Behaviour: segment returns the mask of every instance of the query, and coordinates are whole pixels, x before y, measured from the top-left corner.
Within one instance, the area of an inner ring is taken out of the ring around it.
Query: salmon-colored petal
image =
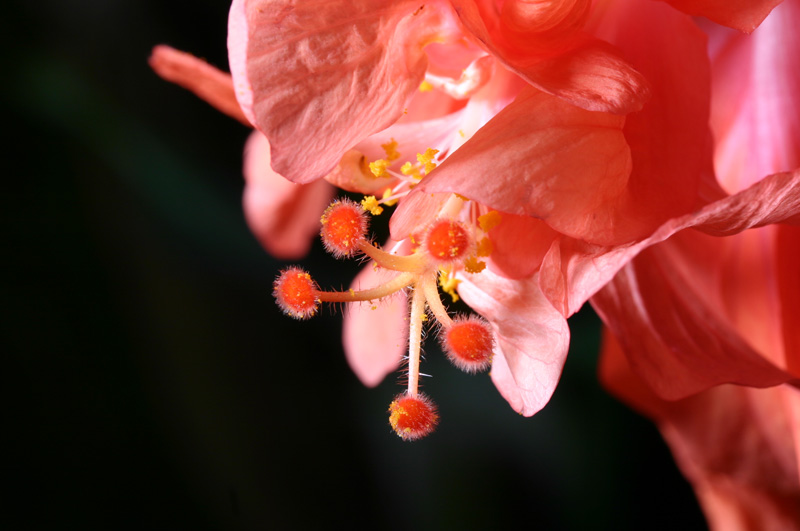
[[[500,112],[418,186],[410,195],[449,192],[456,192],[487,206],[504,212],[541,218],[557,230],[579,236],[593,235],[607,220],[597,220],[590,214],[605,201],[611,202],[624,191],[630,169],[630,155],[622,132],[623,118],[612,114],[586,111],[532,88],[525,88],[511,104]],[[402,218],[403,210],[412,207],[403,203],[396,214]]]
[[[291,183],[272,170],[270,163],[270,151],[268,142],[262,134],[256,131],[251,134],[245,147],[244,160],[244,174],[246,181],[243,199],[245,217],[250,228],[267,251],[277,258],[289,260],[301,258],[307,254],[320,229],[320,216],[332,199],[334,192],[333,186],[324,181],[303,185]]]
[[[783,342],[787,370],[796,375],[800,375],[800,319],[800,264],[800,227],[781,226],[776,228],[776,244],[777,254],[775,258],[777,282],[776,290],[782,294],[780,307],[781,319],[781,334]]]
[[[580,31],[588,13],[590,3],[584,0],[553,2],[528,2],[513,0],[505,2],[501,11],[493,3],[480,0],[451,0],[462,23],[490,52],[529,83],[539,89],[585,109],[618,113],[625,113],[640,109],[648,96],[647,81],[610,46]]]
[[[661,397],[671,400],[685,397],[723,383],[733,383],[758,387],[772,386],[789,381],[794,377],[765,359],[742,339],[730,322],[717,312],[715,306],[704,298],[705,292],[696,292],[670,258],[671,241],[642,252],[591,299],[592,304],[619,340],[625,352],[637,354],[630,361],[633,370]]]
[[[154,46],[148,65],[162,78],[189,90],[221,112],[238,120],[244,124],[250,126],[250,122],[243,113],[235,96],[231,76],[215,68],[204,61],[190,54],[175,49],[165,45]]]
[[[664,0],[669,4],[691,15],[698,16],[703,16],[713,21],[739,30],[750,34],[767,16],[774,7],[784,0]]]
[[[526,278],[538,271],[542,261],[558,233],[544,222],[535,218],[502,213],[500,223],[488,232],[492,247],[489,266],[492,270],[507,278],[514,279]]]
[[[655,421],[670,447],[681,470],[693,486],[712,529],[734,529],[751,531],[800,529],[800,475],[798,471],[797,439],[800,435],[800,418],[796,415],[800,404],[800,391],[788,386],[760,389],[732,386],[720,386],[695,396],[674,402],[666,402],[653,395],[631,369],[614,339],[606,335],[600,362],[600,379],[610,392]]]
[[[375,387],[389,374],[396,371],[408,347],[407,332],[408,304],[406,295],[400,292],[386,299],[369,303],[351,304],[347,305],[344,316],[343,335],[343,345],[348,363],[361,382],[368,387]],[[383,271],[377,271],[371,263],[364,267],[351,284],[351,288],[356,290],[370,288],[385,280],[387,273]]]
[[[448,25],[449,5],[432,2],[359,0],[351,2],[293,2],[286,0],[236,0],[231,7],[229,30],[230,63],[240,102],[246,113],[251,109],[255,126],[268,137],[273,153],[273,168],[290,180],[303,183],[323,177],[334,168],[343,154],[360,140],[391,125],[399,118],[423,79],[427,63],[423,45],[438,39],[445,39],[454,26]]]
[[[603,246],[569,238],[561,238],[554,242],[543,261],[539,274],[544,293],[554,306],[567,316],[578,310],[586,300],[613,278],[617,271],[644,249],[665,240],[677,232],[689,228],[699,229],[715,236],[726,236],[736,234],[746,229],[774,223],[787,222],[797,224],[800,220],[800,171],[790,174],[779,174],[768,177],[744,191],[712,203],[694,213],[670,220],[654,231],[651,236],[632,245],[620,246]]]
[[[481,274],[471,276],[459,285],[459,293],[468,304],[490,321],[495,331],[497,346],[492,371],[492,379],[503,397],[522,415],[531,416],[544,407],[549,400],[559,380],[569,346],[569,329],[563,316],[552,307],[539,291],[536,277],[516,281],[503,278],[485,270]]]
[[[779,5],[757,30],[750,36],[725,28],[713,27],[708,28],[712,53],[713,90],[712,125],[717,144],[715,151],[715,167],[721,183],[728,192],[734,193],[758,181],[765,175],[782,171],[790,171],[800,167],[800,92],[800,52],[800,34],[796,31],[800,23],[800,2],[793,0]]]

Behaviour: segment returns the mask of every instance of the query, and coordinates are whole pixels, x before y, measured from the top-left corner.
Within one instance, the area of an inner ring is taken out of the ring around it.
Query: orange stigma
[[[441,264],[445,264],[465,260],[470,253],[474,245],[469,230],[463,223],[449,219],[441,219],[434,224],[426,234],[423,245],[432,258]]]
[[[368,228],[368,222],[366,214],[360,205],[348,199],[342,199],[334,202],[326,209],[321,218],[321,238],[326,249],[337,258],[351,257],[359,249],[359,244],[363,242]]]
[[[491,328],[487,322],[475,316],[459,317],[453,320],[453,324],[440,336],[442,347],[450,361],[459,368],[468,373],[480,372],[487,369],[491,364],[494,342]]]
[[[390,405],[389,410],[390,415],[389,422],[394,432],[404,440],[414,440],[422,438],[431,433],[437,426],[439,417],[435,405],[427,396],[420,394],[414,396],[404,393],[397,396]]]
[[[287,315],[299,319],[306,319],[312,317],[317,311],[320,301],[317,293],[316,284],[308,273],[297,267],[291,267],[282,272],[275,281],[273,294],[279,306]]]

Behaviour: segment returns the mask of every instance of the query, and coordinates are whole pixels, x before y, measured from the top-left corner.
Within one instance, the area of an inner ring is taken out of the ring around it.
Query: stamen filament
[[[435,276],[431,275],[426,275],[421,282],[421,287],[427,301],[428,307],[436,319],[444,328],[448,328],[453,322],[442,303],[439,294]]]
[[[425,256],[421,254],[403,255],[395,255],[388,253],[364,240],[358,244],[360,250],[378,263],[381,267],[395,271],[412,272],[418,272],[424,269],[427,264],[427,260]]]
[[[396,292],[413,284],[417,277],[416,273],[410,272],[405,272],[398,275],[388,282],[374,288],[363,290],[350,290],[341,292],[335,291],[317,291],[315,292],[319,300],[323,302],[361,302],[378,300],[388,296]]]
[[[411,396],[417,396],[419,383],[420,361],[422,333],[422,329],[425,306],[425,295],[423,290],[420,286],[416,286],[412,298],[409,328],[408,383],[408,394]]]

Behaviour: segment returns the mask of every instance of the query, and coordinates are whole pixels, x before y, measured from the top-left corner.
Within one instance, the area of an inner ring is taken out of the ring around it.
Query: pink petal
[[[495,331],[497,346],[491,374],[494,382],[501,394],[517,412],[525,416],[530,416],[541,410],[549,400],[559,380],[566,357],[569,343],[569,329],[563,316],[552,307],[539,291],[536,276],[526,280],[514,281],[497,276],[487,270],[480,274],[471,276],[459,285],[459,293],[470,306],[490,321]]]
[[[605,201],[612,202],[624,189],[630,168],[630,155],[622,132],[623,118],[615,115],[585,111],[532,88],[526,88],[510,105],[501,111],[417,187],[410,195],[449,192],[456,192],[487,206],[504,212],[541,218],[558,230],[584,235],[590,232],[600,232],[586,216]],[[412,205],[402,203],[396,215],[401,218]],[[607,220],[596,220],[599,226]]]
[[[759,25],[775,6],[779,4],[784,0],[665,0],[666,2],[690,15],[703,16],[713,21],[739,30],[750,34]]]
[[[408,308],[407,297],[402,293],[397,293],[393,297],[372,303],[349,304],[344,311],[343,344],[348,363],[361,382],[368,387],[375,387],[389,374],[396,371],[408,347]],[[351,285],[351,289],[364,289],[373,287],[386,280],[387,272],[376,270],[372,264],[367,264],[356,277]]]
[[[749,36],[725,28],[709,27],[711,48],[713,53],[712,70],[714,78],[713,89],[712,125],[717,143],[715,158],[715,166],[721,182],[727,191],[733,193],[749,186],[768,174],[800,168],[800,78],[797,74],[800,68],[800,36],[797,31],[800,21],[800,3],[793,1],[783,3],[774,10],[758,30]]]
[[[321,181],[307,185],[299,185],[288,181],[270,168],[270,150],[266,138],[257,131],[251,134],[245,147],[244,164],[244,174],[246,181],[243,199],[245,217],[250,228],[267,251],[277,258],[289,260],[301,258],[307,254],[320,229],[320,216],[333,197],[334,188],[326,182]]]
[[[495,56],[534,87],[588,110],[613,112],[622,114],[640,109],[648,96],[646,80],[620,57],[613,48],[579,31],[588,14],[589,2],[581,0],[570,2],[529,3],[511,0],[506,2],[501,13],[491,2],[468,0],[452,0],[461,21],[468,30]]]
[[[671,258],[673,244],[672,240],[642,253],[615,276],[613,280],[592,298],[592,304],[620,342],[625,352],[637,353],[631,360],[632,368],[659,396],[671,400],[685,397],[725,382],[758,387],[776,385],[791,380],[791,376],[766,360],[742,339],[730,322],[721,316],[716,305],[704,298],[705,293],[694,291],[691,280],[682,275],[693,273],[689,267],[677,267]]]
[[[166,80],[181,86],[191,91],[218,110],[238,120],[246,125],[250,126],[250,122],[244,115],[235,97],[231,76],[215,68],[204,61],[189,54],[164,45],[155,46],[149,59],[149,65],[159,76]]]
[[[256,127],[268,137],[273,151],[273,168],[294,182],[309,182],[324,176],[334,168],[343,154],[360,140],[391,125],[398,119],[422,81],[428,63],[422,47],[429,42],[446,37],[454,28],[447,20],[449,9],[434,2],[423,4],[407,0],[388,3],[374,0],[361,0],[349,2],[291,2],[287,0],[236,0],[231,8],[229,47],[231,66],[241,104],[247,114],[250,106]]]
[[[784,350],[786,354],[785,363],[788,371],[796,375],[800,375],[800,326],[796,325],[800,322],[800,267],[800,227],[781,226],[776,228],[777,233],[775,246],[778,254],[775,256],[777,284],[776,290],[782,294],[780,307],[782,336]]]
[[[611,338],[605,342],[600,365],[600,378],[609,391],[654,420],[671,448],[681,470],[694,487],[712,529],[781,530],[800,529],[800,475],[798,471],[798,438],[800,434],[800,391],[785,385],[764,390],[734,386],[721,386],[692,397],[675,402],[665,402],[654,396],[629,368],[620,349]]]
[[[492,251],[490,257],[490,266],[493,271],[507,278],[514,279],[526,278],[538,271],[544,257],[558,234],[544,222],[535,218],[502,213],[500,224],[489,231],[489,237],[492,244]]]

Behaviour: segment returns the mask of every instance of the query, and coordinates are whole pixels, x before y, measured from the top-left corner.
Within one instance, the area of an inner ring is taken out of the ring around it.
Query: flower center
[[[289,316],[302,319],[314,316],[320,303],[371,302],[382,299],[402,290],[410,290],[408,373],[408,389],[393,402],[390,408],[390,424],[400,437],[406,440],[418,439],[433,431],[438,419],[433,402],[419,391],[421,347],[424,324],[430,314],[438,325],[442,346],[449,359],[460,369],[472,373],[488,369],[492,360],[493,336],[489,323],[477,316],[451,318],[441,300],[439,286],[456,301],[457,273],[479,273],[486,266],[479,258],[487,256],[492,247],[485,233],[498,222],[499,215],[495,210],[478,217],[476,205],[470,205],[469,217],[461,214],[468,201],[453,194],[426,233],[418,241],[423,242],[409,255],[399,255],[383,250],[367,238],[368,223],[364,207],[350,200],[337,200],[323,213],[321,235],[325,248],[335,256],[341,258],[363,254],[372,259],[377,267],[397,273],[384,283],[366,290],[330,291],[320,290],[309,274],[297,267],[291,267],[281,273],[274,283],[274,294],[279,305]],[[426,164],[433,165],[434,149],[418,156],[423,172]]]

